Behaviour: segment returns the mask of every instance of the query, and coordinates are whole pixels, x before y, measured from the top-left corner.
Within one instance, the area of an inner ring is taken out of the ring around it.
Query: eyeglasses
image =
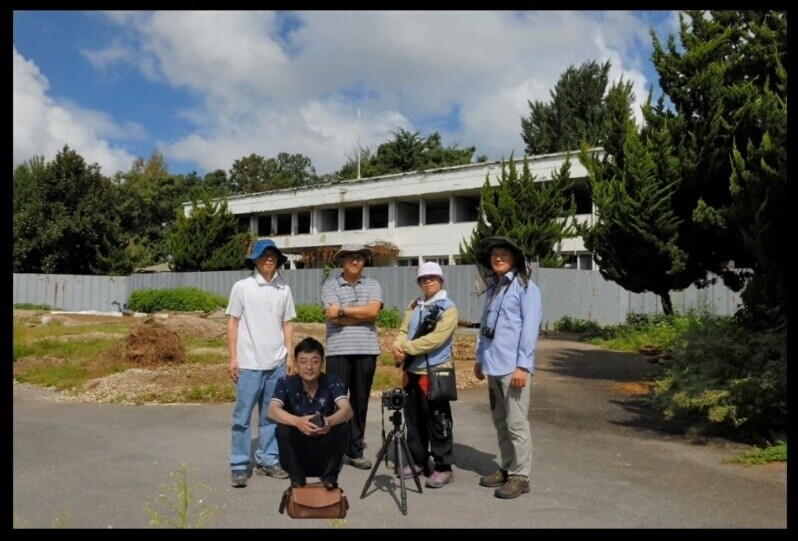
[[[419,282],[436,281],[434,280],[439,279],[439,277],[434,275],[425,275],[427,276],[422,276],[418,278]]]
[[[366,259],[365,256],[357,254],[358,255],[351,255],[343,256],[343,259],[348,261],[355,262],[365,262]]]

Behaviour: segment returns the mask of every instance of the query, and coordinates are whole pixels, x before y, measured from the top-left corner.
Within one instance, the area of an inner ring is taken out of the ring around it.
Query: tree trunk
[[[661,302],[663,310],[664,315],[669,316],[673,315],[673,306],[669,292],[664,294],[660,294]]]

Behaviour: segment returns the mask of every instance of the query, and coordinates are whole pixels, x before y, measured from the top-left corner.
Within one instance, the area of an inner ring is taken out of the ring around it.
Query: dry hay
[[[142,324],[135,327],[116,351],[110,352],[112,356],[121,354],[121,360],[138,365],[180,364],[186,361],[186,350],[179,336],[173,331],[161,324],[151,319],[147,319]]]

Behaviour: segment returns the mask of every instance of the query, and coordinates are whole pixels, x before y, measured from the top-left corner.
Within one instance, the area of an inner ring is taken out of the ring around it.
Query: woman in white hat
[[[397,367],[403,367],[403,387],[407,396],[404,410],[412,464],[406,466],[400,474],[406,478],[414,477],[413,468],[416,474],[428,472],[429,457],[433,457],[434,469],[429,475],[424,486],[430,488],[440,488],[453,480],[453,444],[451,407],[448,399],[429,399],[427,395],[428,386],[427,365],[437,368],[448,367],[454,370],[452,355],[453,336],[459,320],[457,308],[447,295],[444,285],[446,279],[439,264],[427,261],[418,268],[417,281],[423,294],[409,304],[404,319],[392,348]]]

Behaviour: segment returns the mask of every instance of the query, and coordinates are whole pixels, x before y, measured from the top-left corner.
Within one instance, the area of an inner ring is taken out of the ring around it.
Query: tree
[[[254,154],[235,161],[230,171],[230,183],[233,193],[252,193],[307,186],[317,183],[318,177],[310,159],[302,154],[290,154],[282,152],[275,158],[266,159],[261,156]]]
[[[151,255],[153,257],[130,262],[135,267],[146,266],[159,261],[165,261],[168,255],[164,237],[166,228],[174,219],[176,211],[182,208],[182,204],[188,197],[188,191],[184,177],[180,175],[170,175],[161,151],[156,148],[147,161],[137,158],[128,172],[118,176],[115,202],[121,225],[127,236],[125,246],[131,241],[136,245],[147,245],[152,252],[137,252],[141,256]]]
[[[787,15],[785,11],[688,11],[680,14],[680,48],[672,34],[664,47],[653,33],[654,51],[652,58],[660,78],[660,85],[673,104],[673,109],[658,108],[652,111],[652,122],[666,124],[673,135],[673,153],[681,180],[679,190],[674,196],[677,214],[683,221],[680,233],[684,249],[696,265],[723,278],[727,285],[736,289],[742,287],[749,271],[754,273],[753,289],[743,295],[747,305],[772,303],[779,313],[786,314],[786,255],[775,239],[776,231],[786,231],[787,178],[786,174],[787,32]]]
[[[530,109],[529,117],[522,119],[522,137],[526,145],[526,155],[534,155],[575,150],[581,147],[582,142],[586,142],[589,146],[599,146],[602,141],[602,127],[605,110],[604,96],[608,82],[608,75],[611,65],[609,61],[599,64],[594,61],[589,61],[576,68],[572,65],[562,74],[554,89],[550,93],[552,99],[550,103],[528,102]]]
[[[471,163],[475,147],[459,149],[457,144],[444,148],[439,132],[435,132],[424,140],[418,132],[413,133],[400,128],[398,132],[393,133],[395,139],[379,145],[375,153],[368,149],[360,149],[361,165],[361,174],[362,178],[398,173],[440,168]],[[338,177],[342,180],[357,178],[357,154],[356,152],[338,172]],[[486,161],[486,157],[480,155],[480,161]]]
[[[13,212],[15,213],[21,210],[34,200],[36,189],[36,178],[40,176],[45,164],[44,156],[39,155],[32,158],[26,162],[21,164],[14,170],[12,194],[13,202]]]
[[[170,227],[166,236],[167,246],[172,257],[171,264],[172,270],[180,272],[226,270],[235,270],[244,268],[244,260],[250,245],[254,240],[250,233],[237,233],[237,218],[228,210],[226,201],[212,202],[209,197],[200,202],[192,200],[192,211],[189,217],[182,212],[178,212],[176,219]]]
[[[113,200],[113,184],[101,175],[99,164],[87,165],[84,159],[66,145],[53,161],[35,170],[35,196],[29,205],[14,216],[13,223],[14,238],[13,255],[13,272],[80,274],[94,274],[97,270],[97,253],[103,251],[107,245],[115,246],[123,242],[118,218],[109,202]]]
[[[469,241],[460,245],[461,261],[466,264],[475,262],[474,251],[481,239],[490,236],[505,236],[513,240],[531,261],[538,261],[542,267],[562,267],[562,260],[556,250],[557,245],[562,239],[573,236],[574,229],[575,202],[566,195],[572,183],[570,179],[570,158],[566,158],[562,168],[553,172],[551,181],[537,182],[535,176],[531,174],[527,156],[523,160],[522,170],[520,177],[512,156],[507,164],[503,163],[501,175],[495,188],[491,187],[488,174],[482,189],[480,209],[478,221]]]

